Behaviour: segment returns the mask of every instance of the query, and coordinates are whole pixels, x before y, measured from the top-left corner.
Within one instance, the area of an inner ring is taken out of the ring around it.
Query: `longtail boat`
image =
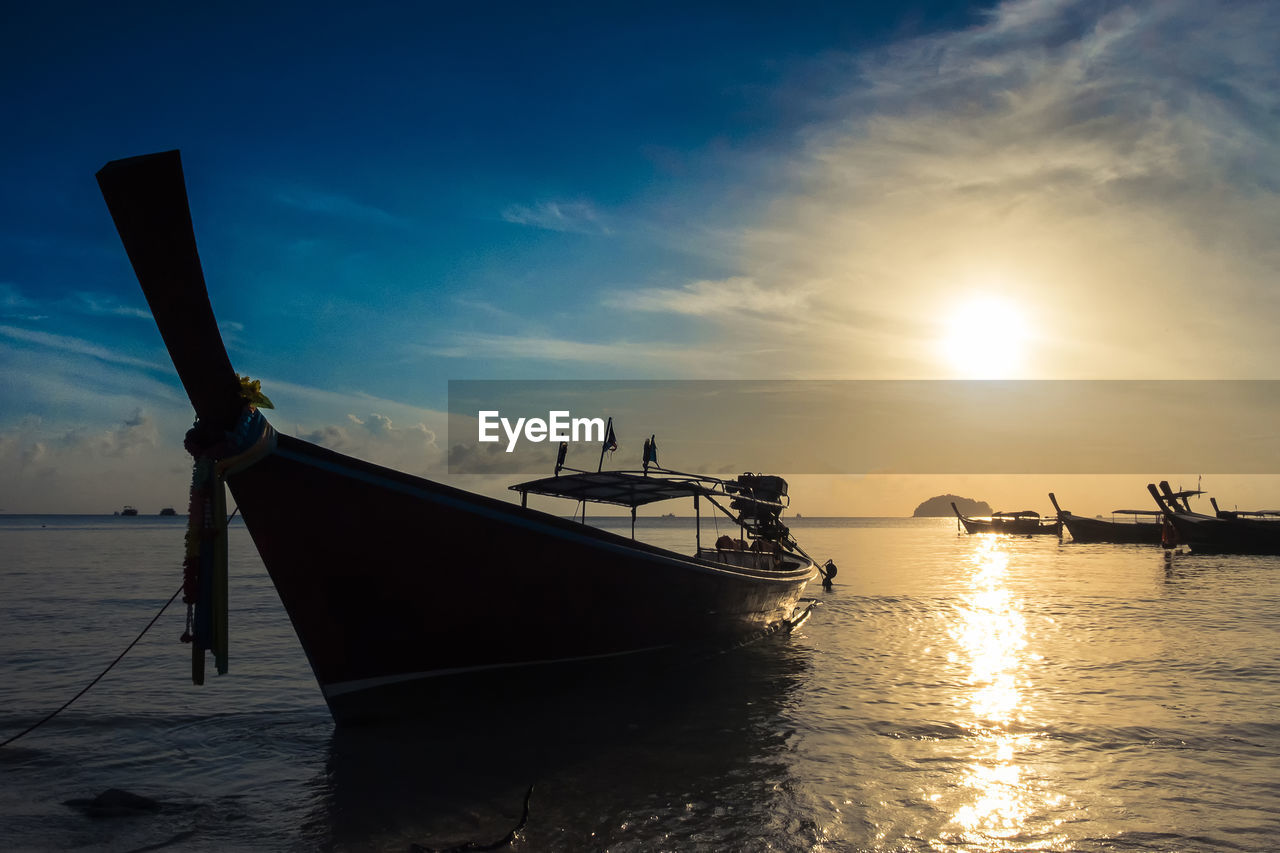
[[[1037,512],[1030,510],[993,512],[989,518],[980,518],[968,517],[961,513],[955,503],[951,501],[951,506],[957,518],[957,523],[969,534],[990,533],[1021,536],[1030,535],[1061,535],[1062,525],[1060,521],[1044,518]]]
[[[1167,481],[1162,481],[1159,486],[1148,484],[1148,490],[1163,514],[1175,531],[1175,543],[1188,546],[1194,553],[1243,554],[1261,554],[1280,555],[1280,510],[1230,511],[1219,510],[1216,499],[1210,499],[1215,511],[1213,515],[1191,511],[1184,501],[1178,504],[1178,497],[1185,493],[1172,491]]]
[[[693,499],[696,513],[704,502],[734,519],[741,537],[681,553],[579,522],[356,459],[275,431],[260,411],[271,401],[233,369],[215,321],[197,251],[180,156],[174,151],[108,162],[96,175],[108,207],[197,419],[185,442],[195,459],[183,599],[188,603],[194,680],[203,681],[206,651],[223,672],[227,661],[226,486],[233,498],[295,630],[336,722],[403,715],[451,701],[481,683],[532,682],[564,667],[668,651],[722,649],[799,624],[813,605],[800,599],[809,580],[835,575],[834,563],[821,568],[805,554],[779,518],[786,505],[786,482],[753,474],[725,481],[665,471],[575,473],[519,484],[517,491],[635,508],[656,500]]]
[[[1145,544],[1158,545],[1162,543],[1163,515],[1160,510],[1119,509],[1113,510],[1110,518],[1092,518],[1078,515],[1060,508],[1055,495],[1052,491],[1049,496],[1058,518],[1075,542],[1089,543]]]

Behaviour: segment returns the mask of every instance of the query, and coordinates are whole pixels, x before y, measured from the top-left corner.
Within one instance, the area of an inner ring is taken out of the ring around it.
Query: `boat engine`
[[[729,490],[736,495],[730,501],[730,508],[738,512],[742,523],[751,534],[759,538],[778,541],[788,533],[788,529],[779,521],[779,516],[785,505],[788,487],[784,478],[778,476],[750,473],[743,473],[730,485]]]

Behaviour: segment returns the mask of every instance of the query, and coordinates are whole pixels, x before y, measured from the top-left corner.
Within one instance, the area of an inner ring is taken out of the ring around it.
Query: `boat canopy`
[[[1016,511],[994,512],[991,517],[996,518],[1019,518],[1040,517],[1040,513],[1030,510],[1024,510],[1022,511]]]
[[[1198,490],[1183,490],[1175,492],[1169,492],[1163,495],[1167,498],[1182,499],[1187,497],[1201,495],[1205,493],[1205,492]]]
[[[671,477],[646,475],[640,472],[607,471],[568,474],[540,479],[510,486],[511,490],[526,494],[532,494],[633,507],[661,501],[693,496],[719,497],[726,494],[720,481],[691,477]]]

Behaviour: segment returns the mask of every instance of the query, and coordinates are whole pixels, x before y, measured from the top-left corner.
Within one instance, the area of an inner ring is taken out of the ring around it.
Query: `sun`
[[[983,296],[970,299],[956,306],[943,320],[943,329],[939,344],[939,356],[953,376],[969,379],[992,379],[1015,378],[1021,375],[1029,332],[1024,313],[1012,302],[998,296]]]

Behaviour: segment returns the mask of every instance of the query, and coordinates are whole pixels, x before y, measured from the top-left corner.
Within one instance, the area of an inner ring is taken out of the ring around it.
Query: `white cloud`
[[[184,504],[191,463],[179,439],[171,442],[160,439],[162,429],[152,414],[139,409],[123,421],[98,427],[57,425],[33,416],[10,428],[0,431],[0,507],[9,512],[44,513],[54,512],[109,513],[129,503],[152,515],[162,507]],[[165,435],[178,428],[176,424],[164,424]]]
[[[293,188],[279,190],[274,197],[279,204],[309,213],[406,229],[412,225],[409,221],[374,205],[363,202],[342,194],[323,190],[304,188]]]
[[[125,317],[152,321],[152,313],[144,306],[122,304],[116,296],[79,290],[68,297],[51,300],[36,300],[24,295],[18,287],[10,283],[0,281],[0,316],[18,320],[35,321],[47,319],[55,311],[67,311],[98,316]]]
[[[372,413],[363,418],[348,413],[345,423],[323,425],[318,427],[299,429],[298,437],[341,453],[396,469],[424,476],[444,468],[444,452],[437,442],[437,432],[421,422],[405,427],[395,427],[390,417],[377,413]]]
[[[738,277],[719,281],[699,280],[678,288],[641,288],[619,292],[606,298],[605,305],[636,311],[670,313],[702,317],[733,315],[757,315],[770,318],[791,319],[803,316],[808,306],[807,289],[782,290],[763,287],[752,278]]]
[[[503,210],[501,219],[510,223],[554,231],[587,234],[607,235],[612,232],[593,205],[584,201],[561,201],[547,200],[531,206],[512,204]]]
[[[628,340],[599,343],[536,335],[504,335],[472,333],[457,335],[440,345],[418,346],[410,348],[428,355],[451,358],[507,359],[533,363],[544,362],[578,364],[621,371],[639,378],[651,378],[655,376],[722,376],[734,368],[733,360],[727,360],[719,349],[709,346],[704,348],[681,343],[662,343]]]
[[[1026,376],[1271,376],[1280,350],[1272,330],[1280,298],[1271,284],[1280,274],[1274,235],[1280,223],[1280,143],[1275,131],[1280,75],[1273,58],[1275,29],[1267,3],[1146,2],[1118,6],[1056,2],[1006,2],[980,27],[903,42],[854,57],[827,59],[827,80],[812,89],[842,92],[823,111],[832,120],[806,129],[807,148],[787,166],[793,183],[739,239],[738,277],[716,284],[700,282],[613,298],[633,309],[677,313],[707,322],[724,348],[743,347],[773,325],[778,336],[793,330],[795,317],[808,319],[807,347],[793,347],[785,361],[806,375],[947,376],[934,353],[946,316],[965,301],[1001,293],[1037,324]]]
[[[94,315],[127,317],[149,321],[153,321],[153,316],[148,309],[134,306],[121,304],[117,298],[113,296],[83,292],[74,294],[75,306],[78,310]]]
[[[34,308],[34,303],[29,298],[25,297],[17,286],[8,282],[0,282],[0,311],[5,315],[12,315],[16,312],[26,312]]]
[[[25,329],[9,325],[0,324],[0,336],[25,343],[33,344],[50,349],[75,355],[88,356],[105,362],[134,367],[139,367],[151,370],[169,370],[170,366],[144,360],[122,353],[83,339],[75,337]]]

